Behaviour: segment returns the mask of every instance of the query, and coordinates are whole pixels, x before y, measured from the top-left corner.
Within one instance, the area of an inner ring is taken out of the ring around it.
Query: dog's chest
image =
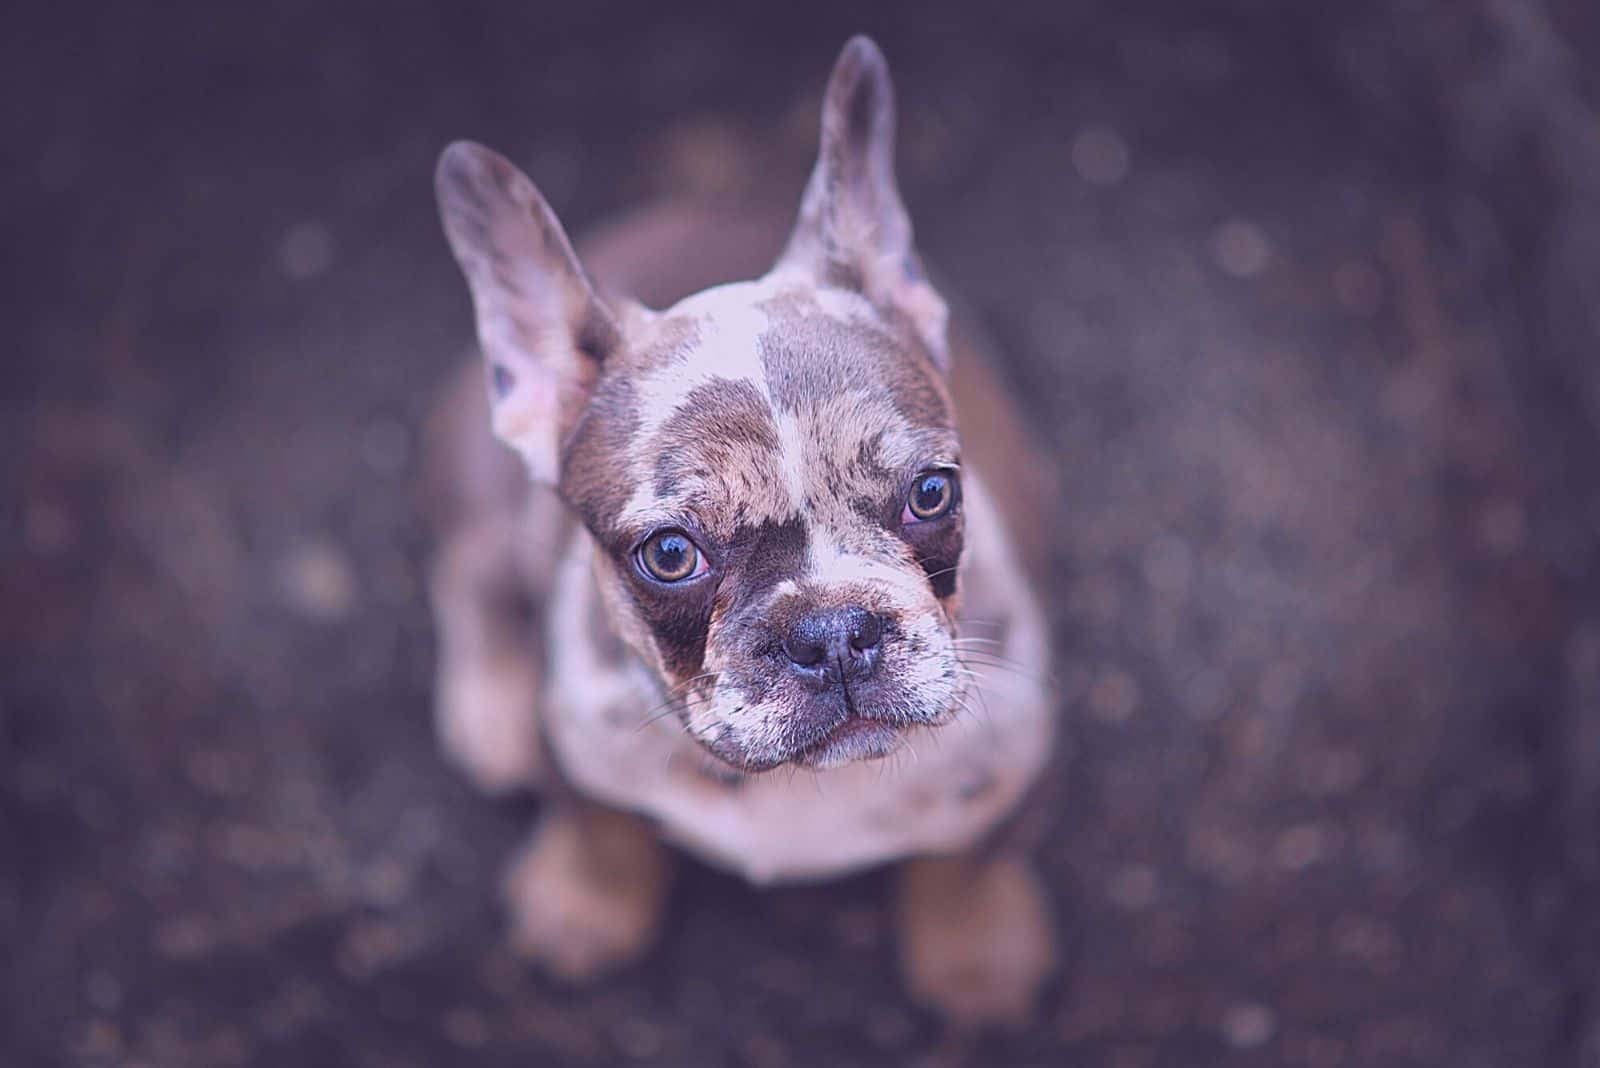
[[[977,711],[931,733],[910,739],[906,750],[884,761],[854,764],[823,772],[784,769],[739,780],[725,779],[670,716],[640,729],[643,693],[632,717],[586,703],[553,710],[546,727],[564,772],[585,795],[654,817],[668,837],[707,860],[759,883],[822,878],[915,853],[951,851],[968,847],[1012,809],[1048,751],[1048,723],[1042,716],[1020,715],[1021,705],[1002,706],[989,716]]]

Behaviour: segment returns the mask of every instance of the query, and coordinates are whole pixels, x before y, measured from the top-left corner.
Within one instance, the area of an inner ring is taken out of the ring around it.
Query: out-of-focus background
[[[12,14],[0,45],[8,344],[0,432],[0,1063],[162,1066],[527,1064],[808,1065],[1595,1065],[1600,1054],[1600,8],[1586,0],[1457,0],[1324,4],[1215,3],[503,5],[460,0],[440,5],[55,5]],[[596,989],[566,992],[519,965],[501,945],[494,884],[537,804],[479,799],[435,752],[429,717],[431,633],[418,578],[422,536],[411,503],[419,417],[470,338],[469,303],[434,216],[430,170],[442,144],[464,135],[495,145],[527,168],[574,231],[665,190],[703,195],[799,183],[810,160],[817,96],[840,44],[858,29],[879,37],[902,100],[901,175],[924,250],[1006,351],[1005,371],[1060,457],[1067,504],[1057,520],[1060,691],[1075,751],[1043,862],[1066,928],[1067,966],[1028,1032],[973,1043],[946,1035],[900,991],[878,876],[763,894],[689,864],[658,953]]]

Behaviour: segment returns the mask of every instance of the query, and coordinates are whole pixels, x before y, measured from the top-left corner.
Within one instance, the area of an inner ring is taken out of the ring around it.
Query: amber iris
[[[952,475],[942,471],[929,471],[919,475],[913,484],[907,503],[908,512],[918,521],[927,521],[937,519],[949,513],[955,502],[955,483]]]
[[[700,566],[700,553],[693,541],[680,531],[664,531],[653,535],[639,549],[639,561],[644,570],[652,577],[662,582],[670,583],[682,581],[694,575]]]

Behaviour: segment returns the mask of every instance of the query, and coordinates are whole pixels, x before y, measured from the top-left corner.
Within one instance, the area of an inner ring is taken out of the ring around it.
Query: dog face
[[[960,697],[960,678],[951,642],[951,618],[962,539],[958,444],[942,379],[934,366],[887,331],[863,299],[816,289],[802,279],[770,279],[700,293],[654,321],[655,334],[602,378],[562,457],[560,488],[598,540],[608,600],[625,636],[679,696],[685,726],[719,756],[740,767],[763,768],[794,759],[819,766],[890,752],[905,727],[942,722]]]
[[[952,719],[966,690],[954,643],[954,615],[962,542],[960,447],[945,378],[944,305],[922,276],[893,176],[893,94],[882,56],[860,37],[843,52],[825,96],[820,154],[787,249],[765,278],[706,290],[661,313],[598,298],[543,199],[512,164],[476,145],[452,145],[441,160],[437,186],[448,235],[473,290],[497,433],[523,455],[534,478],[555,485],[594,536],[601,592],[621,637],[655,670],[687,730],[714,755],[745,771],[796,763],[820,768],[891,754],[907,731]]]

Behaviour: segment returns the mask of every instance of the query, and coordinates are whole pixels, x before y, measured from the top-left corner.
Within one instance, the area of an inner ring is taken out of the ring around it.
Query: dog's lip
[[[893,750],[901,733],[900,728],[882,721],[851,714],[820,739],[808,746],[793,758],[796,762],[816,768],[827,768],[862,759],[877,759],[886,756]]]

